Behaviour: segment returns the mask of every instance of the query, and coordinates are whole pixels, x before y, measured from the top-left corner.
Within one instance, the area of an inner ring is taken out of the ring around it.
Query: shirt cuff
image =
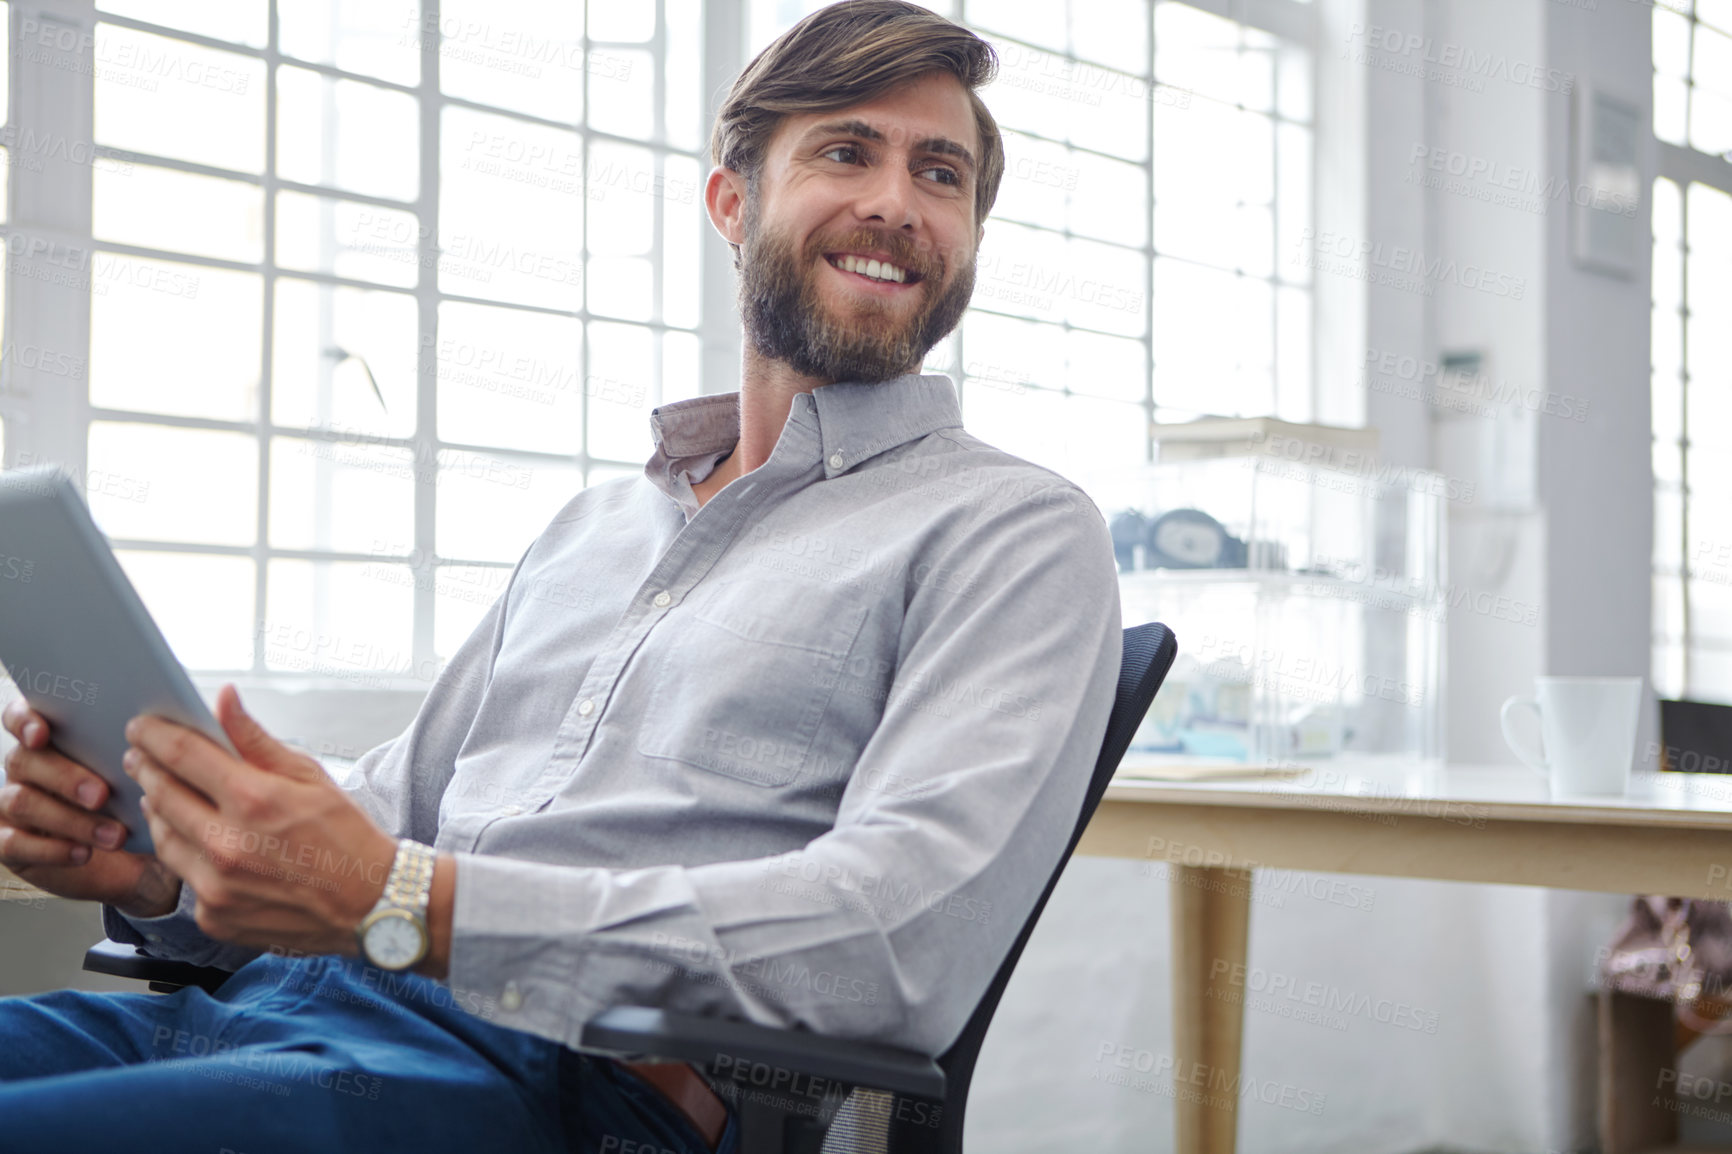
[[[176,908],[167,914],[155,917],[137,917],[125,914],[112,906],[104,904],[101,908],[104,931],[110,939],[139,947],[149,957],[183,961],[196,965],[235,970],[262,953],[260,949],[219,942],[205,934],[197,925],[194,913],[196,898],[192,887],[183,882]]]

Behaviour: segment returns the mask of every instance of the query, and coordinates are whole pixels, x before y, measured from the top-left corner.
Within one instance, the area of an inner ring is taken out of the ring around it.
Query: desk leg
[[[1235,1146],[1245,985],[1232,985],[1228,977],[1246,961],[1251,880],[1249,871],[1170,865],[1176,1125],[1177,1154],[1234,1154]]]

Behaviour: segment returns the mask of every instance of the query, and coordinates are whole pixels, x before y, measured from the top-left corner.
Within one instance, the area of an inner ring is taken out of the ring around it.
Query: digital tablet
[[[0,660],[28,703],[49,722],[51,746],[94,771],[113,788],[101,811],[127,827],[124,851],[152,853],[153,843],[138,804],[143,791],[122,770],[126,722],[140,714],[158,715],[200,731],[230,753],[236,752],[166,642],[65,472],[51,466],[0,473]]]

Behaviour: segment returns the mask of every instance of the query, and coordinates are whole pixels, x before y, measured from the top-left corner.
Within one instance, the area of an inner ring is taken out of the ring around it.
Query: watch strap
[[[402,908],[412,911],[424,919],[430,903],[430,894],[436,856],[434,848],[407,838],[399,840],[396,854],[381,897],[375,908]]]

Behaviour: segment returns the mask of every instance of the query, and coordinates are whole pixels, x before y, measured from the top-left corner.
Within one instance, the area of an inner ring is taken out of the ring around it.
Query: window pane
[[[254,47],[262,47],[266,44],[267,0],[99,0],[96,6],[98,10]]]
[[[590,98],[588,121],[593,128],[633,138],[648,139],[654,134],[654,95],[655,73],[653,57],[647,52],[612,47],[592,51],[589,58]],[[569,113],[557,119],[569,119]]]
[[[259,59],[108,24],[97,24],[95,45],[94,132],[95,142],[129,150],[251,173],[261,172],[264,165],[265,66]]]
[[[703,144],[703,101],[700,93],[702,10],[699,0],[664,0],[667,16],[666,41],[666,62],[663,70],[666,89],[665,111],[668,142],[676,147],[695,150]]]
[[[440,88],[449,95],[573,124],[583,118],[583,80],[586,63],[582,46],[584,5],[561,0],[441,0]],[[613,67],[605,61],[597,61],[597,67]]]
[[[651,150],[598,139],[591,144],[588,189],[590,252],[603,255],[643,255],[653,250],[655,205],[658,182],[655,154]]]
[[[588,34],[593,41],[644,42],[653,38],[656,21],[656,0],[608,0],[604,3],[592,3],[588,5]]]
[[[1062,329],[1054,325],[1010,318],[980,311],[971,311],[965,315],[962,327],[966,360],[962,368],[967,377],[964,387],[972,396],[974,381],[978,379],[987,388],[997,387],[1018,394],[1031,385],[1057,390],[1065,384],[1065,349]]]
[[[394,680],[415,674],[412,647],[412,587],[379,579],[371,563],[328,562],[278,558],[269,562],[267,574],[267,609],[257,628],[263,660],[268,669],[344,680],[358,689],[385,688]]]
[[[436,529],[436,548],[440,556],[461,560],[515,562],[558,510],[581,488],[581,472],[573,465],[556,464],[464,450],[447,449],[439,451]]]
[[[663,240],[663,303],[662,318],[667,324],[695,328],[701,319],[699,268],[702,239],[709,226],[700,195],[703,171],[697,162],[689,158],[669,155],[664,159]]]
[[[256,264],[263,259],[263,194],[259,185],[140,164],[120,166],[98,165],[93,174],[93,229],[96,239]]]
[[[1694,32],[1691,75],[1698,86],[1709,88],[1721,94],[1732,93],[1732,36],[1698,24]]]
[[[9,74],[11,54],[9,13],[10,3],[0,2],[0,124],[9,121]]]
[[[285,179],[410,202],[417,196],[419,141],[416,98],[359,81],[335,79],[302,68],[278,67],[278,171]]]
[[[1068,402],[1062,394],[1032,387],[1014,391],[1003,388],[965,385],[964,418],[966,426],[972,434],[1005,451],[1049,468],[1061,469],[1065,454],[1064,445],[1052,433],[1065,425],[1064,408]]]
[[[370,552],[380,535],[413,530],[416,482],[433,483],[433,469],[421,467],[410,449],[372,443],[363,435],[331,441],[280,437],[272,439],[269,520],[270,544],[276,548]]]
[[[1064,382],[1070,390],[1128,402],[1141,403],[1146,393],[1146,380],[1143,344],[1137,341],[1074,330],[1065,334],[1067,361]]]
[[[363,435],[405,438],[414,434],[416,415],[416,374],[417,308],[413,298],[405,294],[321,285],[285,277],[277,282],[274,316],[272,422],[287,427],[328,427]]]
[[[1005,222],[988,231],[979,260],[975,301],[978,307],[1048,322],[1068,321],[1091,329],[1128,335],[1139,335],[1144,327],[1143,254],[1083,240],[1072,240]]]
[[[1678,145],[1686,144],[1688,88],[1684,80],[1671,78],[1656,74],[1653,83],[1654,119],[1654,132],[1657,138]]]
[[[576,455],[582,444],[583,375],[580,368],[581,324],[577,319],[448,301],[440,306],[436,359],[439,437],[444,441]]]
[[[148,260],[98,252],[93,258],[91,310],[91,403],[99,407],[248,421],[256,416],[261,350],[262,286],[256,274]]]
[[[1148,6],[1144,0],[1087,0],[1089,2],[1070,5],[1072,47],[1078,56],[1128,73],[1143,75],[1147,73]]]
[[[1717,154],[1732,150],[1732,98],[1702,87],[1699,81],[1690,98],[1690,145],[1695,149],[1712,154]]]
[[[412,288],[418,280],[420,229],[417,218],[413,213],[285,190],[276,197],[276,249],[278,266]]]
[[[658,404],[665,404],[699,395],[701,344],[698,335],[676,332],[666,332],[662,338],[663,358]],[[643,416],[647,425],[648,415],[647,410]]]
[[[1271,317],[1268,284],[1171,259],[1156,259],[1154,313],[1155,403],[1195,413],[1238,415],[1273,411],[1269,378],[1270,350],[1268,323],[1250,324],[1250,317]]]
[[[1277,290],[1277,389],[1275,413],[1284,419],[1301,422],[1312,420],[1313,412],[1312,377],[1311,367],[1313,326],[1310,294],[1297,289],[1283,287]]]
[[[588,276],[593,289],[589,298],[589,307],[592,313],[627,320],[645,322],[653,320],[654,270],[652,262],[646,259],[607,257],[594,257],[588,263]]]
[[[420,38],[425,32],[420,5],[414,0],[291,0],[278,6],[279,50],[286,56],[310,62],[321,63],[407,85],[417,84],[420,72]]]
[[[1065,218],[1070,229],[1080,234],[1140,248],[1147,243],[1147,217],[1142,211],[1147,185],[1143,167],[1078,152],[1068,158],[1077,173]]]
[[[1048,0],[968,0],[964,10],[967,23],[983,29],[989,29],[1056,53],[1065,51],[1067,36],[1065,18],[1065,5],[1052,3]]]
[[[656,396],[654,333],[636,325],[596,323],[589,325],[589,451],[591,456],[629,462],[645,461],[654,449],[648,421],[648,398]]]
[[[252,665],[254,612],[254,563],[245,557],[204,556],[117,549],[116,557],[179,661],[190,670],[245,670]]]
[[[551,180],[544,187],[523,179],[536,156],[557,164],[562,177],[570,157],[582,155],[578,133],[532,125],[505,117],[450,106],[443,110],[439,233],[441,246],[440,289],[450,293],[578,311],[582,305],[583,198]],[[489,156],[497,144],[499,156]]]
[[[1240,84],[1237,65],[1239,38],[1238,26],[1231,21],[1183,3],[1158,0],[1155,6],[1155,76],[1162,82],[1230,103],[1238,101]]]
[[[89,504],[93,518],[109,537],[226,545],[252,545],[257,517],[257,442],[253,437],[237,433],[96,421],[89,426],[88,455],[92,476],[101,475],[109,480],[90,489]]]

